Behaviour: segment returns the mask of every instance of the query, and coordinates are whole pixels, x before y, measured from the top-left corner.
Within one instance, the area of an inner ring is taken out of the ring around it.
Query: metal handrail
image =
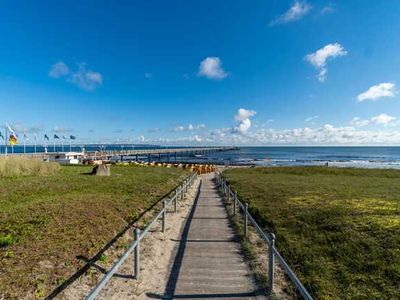
[[[268,273],[269,273],[269,287],[272,292],[273,288],[273,282],[274,273],[273,262],[275,257],[278,262],[289,277],[292,282],[305,300],[314,300],[301,282],[285,260],[279,252],[275,247],[275,235],[272,233],[265,233],[248,211],[247,208],[247,203],[242,201],[238,198],[237,194],[225,180],[220,173],[217,173],[217,181],[220,185],[222,189],[224,194],[228,197],[228,201],[232,196],[234,207],[233,205],[234,214],[236,214],[236,205],[238,204],[241,210],[246,221],[245,224],[246,228],[244,229],[247,236],[247,220],[249,220],[252,224],[263,240],[267,242],[269,246],[269,261],[270,261]]]
[[[135,231],[135,236],[137,237],[130,246],[111,268],[102,278],[96,286],[91,290],[89,294],[85,299],[88,300],[92,300],[96,298],[99,294],[101,290],[105,287],[108,282],[134,250],[138,250],[141,240],[146,236],[153,225],[163,216],[163,233],[165,229],[165,214],[167,211],[168,207],[173,201],[177,201],[179,196],[182,198],[187,191],[187,188],[191,186],[196,178],[198,173],[193,173],[184,179],[182,183],[177,186],[172,192],[174,193],[173,197],[168,200],[164,198],[159,201],[163,201],[163,207],[153,220],[149,223],[140,235],[140,230]],[[135,258],[136,266],[140,265],[139,264],[139,251],[135,251]],[[139,274],[139,268],[135,268],[135,278],[138,278]]]

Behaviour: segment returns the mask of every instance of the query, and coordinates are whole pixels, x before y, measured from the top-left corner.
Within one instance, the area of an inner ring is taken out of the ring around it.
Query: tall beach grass
[[[41,175],[55,174],[60,168],[59,164],[55,163],[45,162],[35,159],[33,159],[17,156],[4,156],[0,158],[0,177],[17,177],[22,176]]]

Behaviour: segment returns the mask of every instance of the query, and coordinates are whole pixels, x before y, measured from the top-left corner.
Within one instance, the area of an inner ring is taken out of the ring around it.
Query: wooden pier
[[[111,159],[123,161],[125,160],[146,161],[150,162],[155,161],[177,161],[183,157],[187,156],[204,155],[211,153],[238,150],[238,147],[226,146],[222,147],[193,147],[171,148],[142,149],[134,150],[121,150],[89,151],[84,151],[82,158],[85,160],[111,160]],[[7,154],[10,156],[22,156],[37,159],[47,160],[50,154],[55,152],[50,152],[48,153],[23,153]],[[56,152],[60,154],[65,152]]]
[[[238,150],[238,147],[195,147],[191,148],[169,148],[151,149],[129,150],[98,151],[92,152],[85,152],[85,159],[102,160],[109,160],[112,158],[117,159],[121,161],[128,160],[142,161],[147,160],[148,162],[165,160],[169,161],[173,160],[177,161],[179,157],[199,155],[205,155],[211,153]]]

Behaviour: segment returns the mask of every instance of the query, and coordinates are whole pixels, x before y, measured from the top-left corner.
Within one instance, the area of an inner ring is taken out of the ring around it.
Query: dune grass
[[[55,163],[47,162],[43,162],[39,160],[35,159],[25,158],[21,156],[2,156],[0,159],[0,178],[9,177],[27,176],[34,175],[50,175],[56,173],[60,168],[59,164]]]
[[[316,167],[280,167],[278,168],[250,168],[230,169],[222,173],[238,192],[239,197],[249,202],[251,212],[263,226],[277,234],[277,247],[298,275],[301,280],[316,299],[399,299],[400,283],[400,170],[390,170],[344,169]]]
[[[4,177],[0,181],[0,297],[16,299],[37,297],[42,298],[86,263],[78,257],[90,258],[95,254],[123,228],[155,203],[175,186],[188,173],[180,169],[152,168],[136,166],[111,166],[111,177],[102,177],[86,175],[92,167],[77,166],[75,167],[60,167],[59,171],[49,176],[30,176]]]

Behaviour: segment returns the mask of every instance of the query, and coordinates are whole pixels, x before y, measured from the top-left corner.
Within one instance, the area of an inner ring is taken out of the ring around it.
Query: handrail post
[[[244,214],[245,218],[245,237],[248,237],[248,204],[246,201],[245,206],[245,210]]]
[[[273,292],[274,278],[274,257],[275,239],[275,235],[272,233],[270,233],[270,241],[268,254],[269,258],[268,272],[269,274],[268,276],[269,290],[271,294]]]
[[[236,213],[236,205],[237,197],[237,193],[235,190],[235,193],[233,201],[233,214],[235,217]]]
[[[223,182],[224,196],[228,195],[227,194],[227,186],[226,181],[224,178]]]
[[[167,201],[164,197],[163,202],[163,211],[162,226],[162,232],[165,233],[166,227],[166,220],[167,208],[166,201]]]
[[[228,203],[230,203],[231,189],[229,184],[228,187],[228,192],[227,199]]]
[[[134,276],[137,281],[139,279],[140,271],[140,241],[139,243],[140,235],[140,229],[136,227],[134,231],[135,241],[138,241],[137,245],[135,249],[134,256]]]
[[[174,211],[176,214],[177,210],[177,195],[178,197],[176,190],[174,192]]]

